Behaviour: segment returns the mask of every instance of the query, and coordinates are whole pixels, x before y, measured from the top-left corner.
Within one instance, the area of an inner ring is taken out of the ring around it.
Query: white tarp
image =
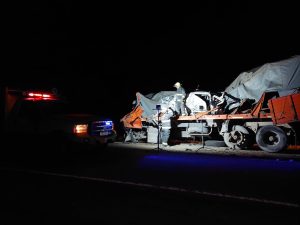
[[[158,112],[156,108],[156,104],[161,106],[161,111],[159,112],[164,112],[168,109],[170,108],[175,111],[175,97],[176,91],[160,91],[160,92],[152,94],[144,95],[138,92],[136,93],[137,99],[138,100],[139,98],[139,103],[142,107],[143,108],[143,112],[142,117],[147,118],[148,122],[152,122],[156,124],[154,117]]]
[[[253,99],[257,102],[260,98],[263,93],[267,91],[277,91],[288,90],[300,87],[300,56],[295,56],[285,60],[271,63],[267,63],[263,65],[254,71],[241,73],[224,91],[229,94],[240,99],[244,99],[246,98]]]

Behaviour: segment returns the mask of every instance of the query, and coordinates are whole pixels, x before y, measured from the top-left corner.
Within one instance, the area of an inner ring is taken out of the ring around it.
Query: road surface
[[[271,223],[276,224],[298,224],[300,207],[299,192],[300,162],[297,154],[284,154],[277,156],[237,154],[229,153],[225,150],[215,150],[209,153],[210,149],[201,149],[196,152],[183,145],[181,150],[167,149],[160,151],[154,150],[156,145],[113,143],[106,149],[82,149],[64,153],[54,153],[47,149],[42,149],[29,151],[26,147],[11,150],[9,155],[2,153],[0,171],[2,180],[1,203],[3,224],[29,223],[46,224],[94,223],[101,224],[212,224],[220,223],[237,224]]]

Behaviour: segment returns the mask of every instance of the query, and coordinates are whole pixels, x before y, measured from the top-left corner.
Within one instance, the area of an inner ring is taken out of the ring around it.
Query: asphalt
[[[174,152],[196,153],[201,154],[224,155],[228,155],[246,157],[251,157],[277,159],[283,159],[300,160],[300,149],[291,147],[281,152],[275,153],[270,153],[259,149],[258,147],[251,149],[244,150],[230,149],[227,147],[218,147],[202,145],[201,143],[184,143],[171,145],[167,146],[159,145],[151,143],[142,143],[144,142],[139,143],[125,142],[127,143],[121,142],[116,142],[111,145],[118,147],[132,149],[155,150],[158,148],[163,151]]]
[[[72,223],[89,224],[196,224],[266,224],[299,224],[299,191],[300,163],[296,157],[286,157],[292,155],[284,153],[285,157],[272,157],[229,154],[227,150],[196,149],[199,146],[184,145],[158,151],[155,144],[137,144],[113,143],[105,149],[76,149],[62,153],[52,152],[45,148],[33,151],[24,146],[1,155],[0,170],[2,180],[1,203],[2,224],[30,223],[37,224],[68,224]],[[185,150],[194,147],[196,151]]]
[[[219,198],[211,198],[203,196],[197,196],[190,194],[134,187],[130,187],[125,185],[114,185],[101,182],[61,178],[62,177],[24,174],[20,173],[14,174],[1,173],[2,180],[7,184],[2,185],[1,204],[2,207],[1,224],[103,224],[179,224],[271,224],[298,224],[299,220],[298,208],[280,206],[249,202],[238,201]]]

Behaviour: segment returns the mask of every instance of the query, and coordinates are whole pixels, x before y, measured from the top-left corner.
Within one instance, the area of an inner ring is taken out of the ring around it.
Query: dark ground
[[[127,149],[113,145],[104,151],[83,150],[64,154],[53,154],[43,150],[43,154],[22,148],[11,150],[14,154],[2,154],[0,171],[2,180],[1,203],[1,224],[69,224],[73,223],[90,224],[228,224],[299,224],[299,186],[298,181],[300,172],[299,161],[251,158],[247,157],[225,156],[148,151]]]
[[[15,224],[19,223],[36,224],[69,224],[74,223],[87,224],[91,223],[106,224],[217,224],[297,224],[299,221],[298,209],[294,208],[236,201],[231,201],[218,198],[209,198],[177,193],[150,190],[119,185],[108,185],[100,182],[81,181],[56,177],[41,176],[19,173],[1,173],[4,189],[2,189],[1,203],[3,216],[1,216],[2,224]]]

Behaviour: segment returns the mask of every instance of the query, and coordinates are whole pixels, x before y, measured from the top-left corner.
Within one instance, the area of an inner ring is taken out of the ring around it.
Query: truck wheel
[[[252,135],[248,129],[244,127],[239,125],[234,125],[231,132],[228,132],[224,133],[224,141],[226,144],[230,149],[245,149],[250,147],[253,143],[252,138],[253,140]]]
[[[256,135],[256,141],[258,145],[262,150],[273,153],[278,152],[286,148],[287,146],[287,136],[285,132],[280,128],[276,126],[270,125],[260,128]]]

